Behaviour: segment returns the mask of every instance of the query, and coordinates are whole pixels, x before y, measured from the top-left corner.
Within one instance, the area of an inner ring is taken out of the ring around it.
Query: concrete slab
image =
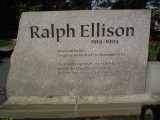
[[[58,97],[48,98],[47,96],[45,97],[11,97],[0,109],[0,117],[5,118],[74,118],[75,116],[75,111],[76,97],[65,97],[67,96],[62,97]]]
[[[159,93],[160,91],[160,62],[154,61],[156,62],[149,62],[148,65],[147,72],[146,87],[146,91],[150,93]]]
[[[144,94],[131,95],[117,96],[89,96],[91,97],[86,96],[82,97],[84,96],[79,97],[77,103],[77,107],[76,116],[79,117],[103,116],[114,115],[136,115],[141,114],[141,106],[145,104],[159,104],[160,102],[160,97],[157,95],[146,94],[148,93]]]
[[[66,118],[87,117],[96,117],[112,115],[139,115],[141,112],[141,106],[145,104],[160,104],[160,94],[143,94],[139,95],[131,95],[125,96],[127,95],[117,96],[89,96],[69,97],[52,97],[54,98],[40,97],[11,97],[0,109],[0,117],[7,118],[11,117],[12,118]]]

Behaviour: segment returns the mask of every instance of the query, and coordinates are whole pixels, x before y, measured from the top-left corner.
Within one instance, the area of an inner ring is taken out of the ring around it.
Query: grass
[[[4,47],[10,45],[14,44],[13,43],[13,41],[0,40],[0,47]]]
[[[149,61],[157,61],[158,60],[158,56],[160,53],[160,42],[151,42],[149,45]]]

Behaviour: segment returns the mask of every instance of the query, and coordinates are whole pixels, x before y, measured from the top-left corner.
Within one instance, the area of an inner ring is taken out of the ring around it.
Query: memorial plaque
[[[41,12],[31,12],[23,13],[20,21],[17,44],[11,58],[11,66],[7,82],[7,93],[8,97],[15,96],[47,96],[51,95],[56,96],[79,96],[112,95],[135,94],[139,94],[144,93],[145,89],[146,68],[147,64],[150,23],[150,10],[99,10],[95,11],[85,10],[80,11],[63,11]]]

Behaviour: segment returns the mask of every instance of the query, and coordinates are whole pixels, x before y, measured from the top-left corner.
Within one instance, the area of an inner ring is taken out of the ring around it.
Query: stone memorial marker
[[[135,94],[140,94],[145,92],[145,83],[148,52],[149,33],[150,25],[150,10],[101,10],[93,11],[87,10],[81,11],[63,11],[41,12],[31,12],[23,13],[20,21],[17,44],[11,58],[11,66],[7,82],[7,92],[8,98],[14,96],[47,96],[51,95],[56,96],[79,96],[112,95]]]

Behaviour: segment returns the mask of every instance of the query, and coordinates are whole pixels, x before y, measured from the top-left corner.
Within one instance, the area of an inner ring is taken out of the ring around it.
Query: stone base
[[[141,114],[141,106],[145,104],[159,104],[160,102],[160,93],[158,94],[151,94],[145,93],[147,94],[128,95],[118,96],[89,96],[69,97],[64,96],[62,97],[40,97],[11,97],[0,109],[0,117],[3,118],[66,118],[85,117],[95,117],[113,115],[136,115]]]
[[[146,92],[153,93],[159,93],[160,91],[160,86],[159,88],[160,84],[160,62],[154,61],[156,62],[149,62],[148,64],[147,71],[146,86]]]

